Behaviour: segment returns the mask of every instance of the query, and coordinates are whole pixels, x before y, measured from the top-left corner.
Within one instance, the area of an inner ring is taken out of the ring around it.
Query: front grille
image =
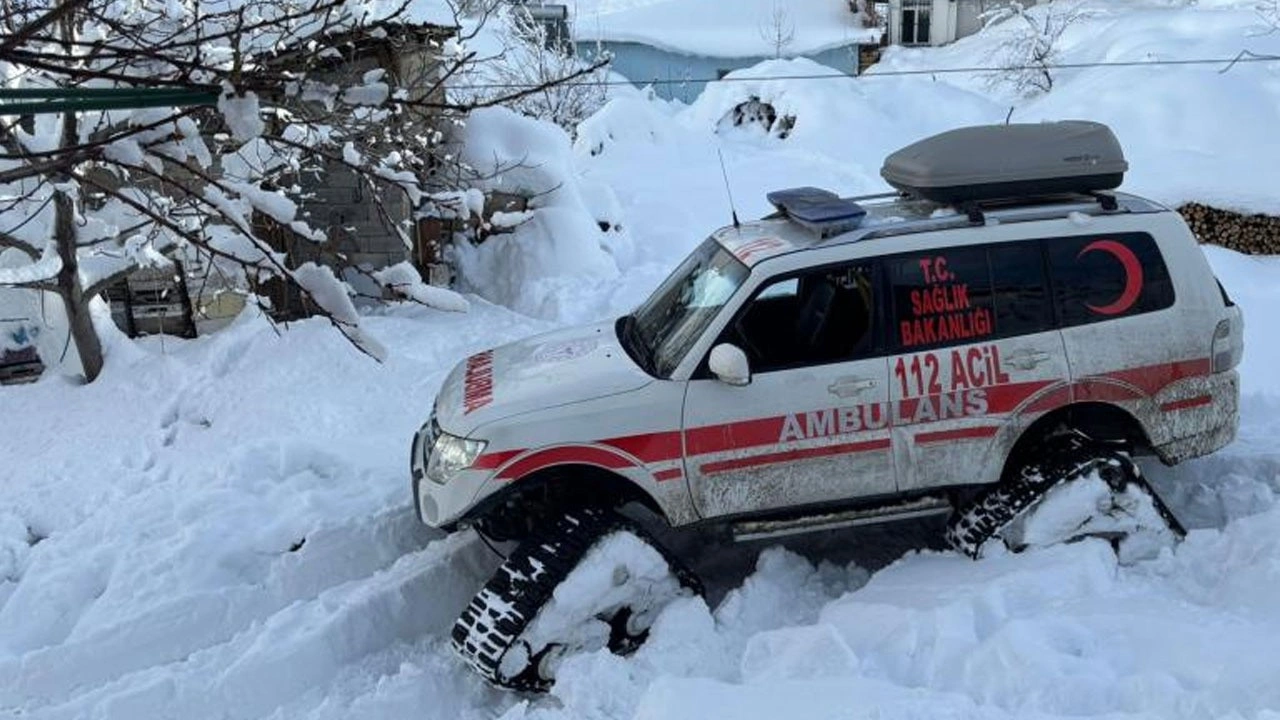
[[[410,464],[412,481],[412,493],[416,512],[421,516],[421,484],[425,479],[428,455],[440,434],[440,429],[434,409],[429,420],[415,435],[412,445]]]

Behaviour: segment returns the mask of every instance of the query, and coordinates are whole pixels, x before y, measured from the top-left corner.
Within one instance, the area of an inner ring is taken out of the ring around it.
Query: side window
[[[991,337],[995,333],[992,285],[986,248],[980,247],[960,247],[901,256],[888,260],[886,266],[893,307],[889,331],[893,346],[902,351],[911,352],[945,345],[975,342]]]
[[[846,361],[869,355],[873,345],[874,294],[871,265],[848,265],[822,269],[786,277],[767,284],[741,312],[726,332],[725,341],[736,343],[747,354],[753,373]]]
[[[1045,276],[1045,268],[1040,241],[1021,241],[987,246],[993,289],[995,313],[995,333],[999,338],[1043,332],[1054,328],[1051,302]]]
[[[1068,327],[1164,309],[1173,304],[1174,294],[1171,280],[1155,241],[1147,233],[1119,233],[1113,235],[1058,238],[1045,241],[1054,291],[1054,299],[1062,326]]]

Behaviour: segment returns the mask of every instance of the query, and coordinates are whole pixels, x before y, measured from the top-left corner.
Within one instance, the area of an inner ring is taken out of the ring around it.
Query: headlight
[[[445,433],[441,433],[430,450],[426,472],[427,478],[438,484],[445,484],[458,472],[470,466],[477,458],[487,445],[486,441],[462,438]]]

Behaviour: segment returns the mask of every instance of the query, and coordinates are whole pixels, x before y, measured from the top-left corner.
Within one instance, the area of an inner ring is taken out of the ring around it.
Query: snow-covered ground
[[[404,305],[365,317],[364,328],[390,350],[385,364],[373,363],[320,321],[296,322],[279,334],[252,315],[198,341],[110,339],[107,370],[87,388],[55,377],[0,391],[0,716],[55,718],[768,718],[941,717],[1280,718],[1280,504],[1280,455],[1272,439],[1280,429],[1280,320],[1268,314],[1280,292],[1280,261],[1209,248],[1209,260],[1247,317],[1241,434],[1220,454],[1173,469],[1150,468],[1161,491],[1194,530],[1173,554],[1121,568],[1107,547],[1089,542],[972,562],[948,551],[911,550],[931,528],[922,525],[828,537],[821,553],[806,545],[709,550],[699,566],[721,567],[711,603],[682,599],[660,617],[649,642],[630,659],[602,653],[568,658],[552,695],[531,700],[489,689],[448,652],[446,632],[497,561],[469,534],[442,539],[419,526],[409,508],[407,445],[450,366],[471,352],[562,324],[602,317],[631,308],[695,243],[730,216],[716,153],[722,149],[740,214],[763,214],[765,190],[806,183],[848,192],[878,191],[877,169],[885,152],[929,133],[963,124],[1004,120],[1008,98],[961,78],[892,78],[740,82],[714,87],[693,107],[669,106],[627,91],[581,129],[574,150],[581,192],[553,207],[610,206],[624,224],[627,241],[559,276],[554,262],[526,265],[543,298],[473,280],[478,291],[465,315]],[[1054,93],[1021,106],[1014,119],[1073,116],[1106,120],[1115,126],[1134,166],[1126,188],[1169,202],[1193,199],[1271,211],[1280,179],[1274,128],[1280,126],[1280,67],[1253,63],[1219,75],[1216,68],[1085,70],[1062,78]],[[1280,51],[1280,34],[1260,35],[1253,3],[1128,3],[1073,33],[1064,59],[1134,59]],[[789,136],[721,123],[728,111],[752,93],[797,119]],[[943,50],[893,53],[888,68],[974,64],[992,41],[976,37]],[[774,62],[752,71],[761,76],[809,73],[804,62]],[[522,306],[537,319],[488,302],[485,295]],[[877,536],[907,554],[890,563]],[[484,249],[469,260],[487,268]]]

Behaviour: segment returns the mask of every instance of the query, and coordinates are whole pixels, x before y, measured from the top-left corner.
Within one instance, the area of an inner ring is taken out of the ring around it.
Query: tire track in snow
[[[369,575],[331,586],[310,598],[293,602],[260,621],[255,621],[223,642],[205,647],[172,662],[160,663],[108,680],[53,706],[31,701],[21,706],[24,712],[50,718],[77,718],[92,713],[105,717],[253,718],[262,716],[335,678],[347,666],[399,643],[445,635],[458,612],[497,564],[490,552],[470,534],[460,534],[428,545]],[[49,665],[44,668],[54,676],[75,674],[70,667]],[[85,648],[81,657],[102,659],[101,648]],[[35,675],[23,668],[28,684],[49,674]]]

